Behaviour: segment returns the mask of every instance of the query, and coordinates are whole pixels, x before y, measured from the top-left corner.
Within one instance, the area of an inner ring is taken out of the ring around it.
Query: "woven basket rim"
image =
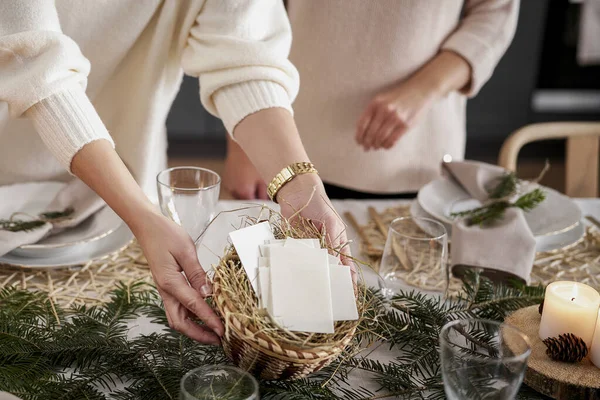
[[[223,318],[229,317],[232,321],[228,324],[229,328],[234,330],[240,338],[242,338],[253,347],[257,347],[262,351],[282,360],[297,363],[313,363],[339,355],[352,339],[360,320],[356,321],[353,328],[336,343],[321,347],[317,349],[299,347],[286,341],[282,342],[277,342],[272,338],[262,333],[252,324],[245,324],[233,313],[238,309],[233,306],[231,299],[220,288],[218,274],[213,279],[213,286],[214,292],[213,297],[218,308]],[[278,353],[261,344],[258,339],[260,339],[282,349],[285,352],[289,351],[298,354],[302,353],[314,355],[314,357],[300,358],[294,358],[282,353]],[[255,338],[247,337],[244,333],[239,331],[234,321],[243,326],[255,335]],[[231,247],[219,261],[219,266],[224,266],[225,258],[233,253]],[[328,354],[323,356],[318,356],[319,352]],[[225,306],[228,310],[223,309]]]

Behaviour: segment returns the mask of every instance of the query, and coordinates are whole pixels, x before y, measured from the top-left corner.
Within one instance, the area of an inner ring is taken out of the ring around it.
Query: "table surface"
[[[245,208],[251,205],[246,201],[227,200],[219,202],[219,211],[234,210],[238,211],[219,215],[208,229],[198,248],[200,260],[204,266],[208,265],[217,258],[216,254],[221,254],[227,239],[227,232],[235,229],[240,226],[242,215],[252,215],[252,210]],[[332,202],[341,217],[347,211],[352,213],[360,225],[366,224],[369,220],[367,208],[372,207],[381,212],[390,207],[411,204],[406,200],[340,200]],[[584,216],[591,215],[600,219],[600,199],[577,199],[577,203],[580,207]],[[373,391],[379,388],[366,374],[360,371],[354,371],[350,378],[350,385],[358,387],[363,387]],[[134,336],[143,333],[149,333],[161,328],[152,324],[146,320],[140,319],[134,322],[130,335]],[[392,361],[397,354],[391,353],[385,345],[369,354],[371,358],[384,362]],[[352,241],[350,246],[353,255],[360,255],[358,233],[347,223],[347,238]],[[363,267],[363,275],[367,285],[376,287],[378,278],[376,272]],[[274,209],[278,206],[267,201],[266,205]]]

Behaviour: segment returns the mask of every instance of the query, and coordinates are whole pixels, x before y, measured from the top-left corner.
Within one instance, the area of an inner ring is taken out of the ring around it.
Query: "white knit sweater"
[[[294,37],[290,59],[299,71],[302,82],[299,95],[294,104],[296,122],[309,156],[326,182],[361,191],[380,193],[416,191],[424,184],[439,175],[441,158],[447,153],[456,160],[463,159],[466,135],[466,94],[454,92],[436,102],[416,126],[405,134],[392,149],[365,152],[354,140],[357,120],[375,95],[405,80],[443,49],[452,50],[465,58],[472,67],[471,85],[467,96],[474,96],[491,75],[497,63],[510,43],[515,30],[519,4],[517,0],[288,0],[288,9]]]
[[[291,38],[289,25],[281,0],[55,0],[0,1],[0,185],[36,180],[67,180],[71,159],[85,144],[98,139],[114,140],[116,150],[147,193],[155,193],[155,174],[166,165],[166,143],[165,120],[184,73],[200,77],[200,99],[209,111],[222,119],[230,132],[245,116],[265,108],[280,107],[289,109],[298,89],[297,71],[287,60]]]

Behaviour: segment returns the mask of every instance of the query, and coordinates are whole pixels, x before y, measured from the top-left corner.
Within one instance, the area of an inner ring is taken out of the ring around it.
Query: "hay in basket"
[[[335,332],[331,334],[321,334],[290,331],[274,323],[266,310],[260,308],[258,299],[232,245],[228,246],[218,265],[213,265],[213,306],[224,322],[225,334],[222,340],[224,351],[234,364],[260,378],[268,380],[302,378],[328,365],[350,345],[366,306],[366,289],[361,285],[354,285],[360,319],[356,321],[340,321],[335,323]],[[263,206],[261,213],[266,219],[246,217],[242,227],[256,224],[268,220],[277,239],[288,237],[299,238],[315,238],[320,240],[322,247],[326,247],[326,233],[317,229],[310,221],[299,216],[293,218],[294,224],[290,223],[277,212]],[[334,249],[328,248],[332,254],[338,254]]]

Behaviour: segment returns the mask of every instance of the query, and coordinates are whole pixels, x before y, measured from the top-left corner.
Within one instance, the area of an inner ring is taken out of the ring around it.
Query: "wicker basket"
[[[213,281],[213,293],[214,307],[227,326],[226,334],[222,339],[223,348],[226,354],[235,365],[251,373],[258,378],[267,380],[284,379],[298,379],[306,376],[328,365],[348,346],[353,337],[358,321],[354,325],[339,341],[315,348],[303,348],[295,344],[285,341],[276,342],[273,338],[261,332],[246,319],[241,317],[235,302],[222,290],[219,275],[215,274]],[[239,264],[239,258],[232,248],[226,254],[216,268],[228,268],[228,262],[233,261]]]

